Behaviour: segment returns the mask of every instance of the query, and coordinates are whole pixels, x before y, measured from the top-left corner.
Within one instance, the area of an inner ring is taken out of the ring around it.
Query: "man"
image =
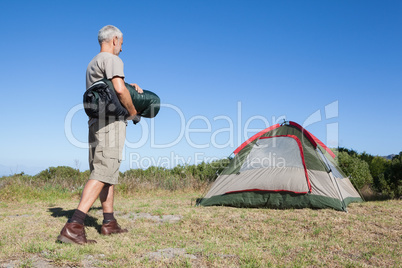
[[[119,225],[114,217],[113,207],[114,195],[114,185],[118,183],[119,170],[126,133],[126,121],[113,118],[89,118],[89,153],[90,177],[84,188],[79,204],[71,219],[69,219],[60,233],[57,240],[66,243],[86,244],[87,243],[97,243],[93,240],[87,240],[84,227],[84,220],[90,208],[99,196],[102,206],[104,219],[101,229],[101,234],[106,235],[127,232],[127,229],[122,229]],[[95,82],[104,78],[111,80],[120,101],[129,113],[128,120],[134,119],[137,113],[132,101],[130,94],[125,85],[124,80],[123,62],[118,56],[122,50],[123,36],[119,29],[111,25],[107,25],[100,30],[98,34],[98,39],[101,49],[100,53],[94,57],[87,67],[86,76],[86,88],[88,88]],[[140,94],[144,91],[136,84],[132,84]]]

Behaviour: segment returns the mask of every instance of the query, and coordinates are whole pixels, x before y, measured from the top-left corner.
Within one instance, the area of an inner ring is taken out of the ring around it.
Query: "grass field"
[[[223,207],[194,207],[194,199],[202,194],[197,191],[180,191],[157,190],[123,195],[117,194],[115,202],[115,214],[121,226],[129,229],[129,233],[104,237],[99,234],[102,217],[99,200],[91,209],[86,224],[88,238],[97,240],[97,244],[81,246],[55,243],[57,235],[78,204],[78,195],[71,198],[52,198],[48,200],[30,198],[19,200],[6,200],[0,202],[0,267],[325,267],[401,267],[402,217],[402,201],[398,200],[369,202],[350,205],[348,213],[328,209],[320,210],[303,209],[298,210],[246,209]]]

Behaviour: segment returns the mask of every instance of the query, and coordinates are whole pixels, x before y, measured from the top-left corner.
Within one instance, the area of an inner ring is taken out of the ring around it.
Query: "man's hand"
[[[141,94],[142,92],[143,94],[143,91],[137,84],[133,83],[134,84],[129,84],[134,87],[137,92]]]
[[[140,122],[141,118],[141,116],[140,115],[136,115],[132,120],[135,125]]]

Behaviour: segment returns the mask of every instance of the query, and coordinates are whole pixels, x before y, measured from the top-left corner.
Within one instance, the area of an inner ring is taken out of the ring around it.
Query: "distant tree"
[[[390,189],[390,193],[389,193],[391,198],[398,198],[402,196],[402,152],[400,152],[399,155],[394,156],[388,169],[385,173],[385,179],[388,184]]]
[[[383,192],[385,190],[387,193],[390,190],[387,182],[385,179],[385,173],[389,168],[391,161],[379,156],[376,156],[372,158],[372,159],[369,163],[370,168],[370,172],[373,178],[373,185],[375,190],[379,192]]]
[[[354,149],[349,149],[342,147],[338,147],[337,151],[340,152],[345,152],[351,156],[358,156],[358,155],[357,151],[353,150]]]
[[[373,181],[370,171],[368,163],[360,159],[357,154],[350,155],[347,151],[343,150],[338,153],[338,163],[343,172],[348,176],[349,176],[352,183],[359,190],[363,188],[367,184],[371,184]]]
[[[374,158],[374,156],[369,154],[365,152],[364,152],[360,154],[359,153],[359,157],[362,161],[363,160],[369,164],[370,167],[370,164]]]
[[[393,156],[392,160],[389,160],[383,157],[377,156],[373,156],[365,152],[358,154],[355,150],[344,148],[338,148],[339,154],[339,165],[344,172],[351,177],[351,181],[358,189],[365,184],[371,184],[372,189],[382,194],[383,197],[397,198],[402,196],[402,152]],[[368,163],[370,177],[366,171],[366,165],[360,162]]]
[[[374,156],[371,161],[367,163],[370,163],[370,171],[373,177],[376,177],[383,173],[389,168],[390,164],[391,161],[388,160],[383,157],[378,156]]]

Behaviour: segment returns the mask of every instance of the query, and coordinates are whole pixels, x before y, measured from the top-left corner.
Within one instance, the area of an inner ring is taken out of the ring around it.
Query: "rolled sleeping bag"
[[[107,79],[103,79],[94,83],[91,87],[87,89],[83,96],[83,102],[85,111],[88,116],[92,118],[108,118],[112,117],[119,118],[126,118],[130,115],[124,106],[123,106],[118,98],[111,81]],[[125,83],[125,85],[129,92],[139,116],[148,118],[152,118],[156,116],[160,109],[160,100],[159,96],[152,92],[145,89],[141,94],[136,91],[134,87],[129,84]]]

